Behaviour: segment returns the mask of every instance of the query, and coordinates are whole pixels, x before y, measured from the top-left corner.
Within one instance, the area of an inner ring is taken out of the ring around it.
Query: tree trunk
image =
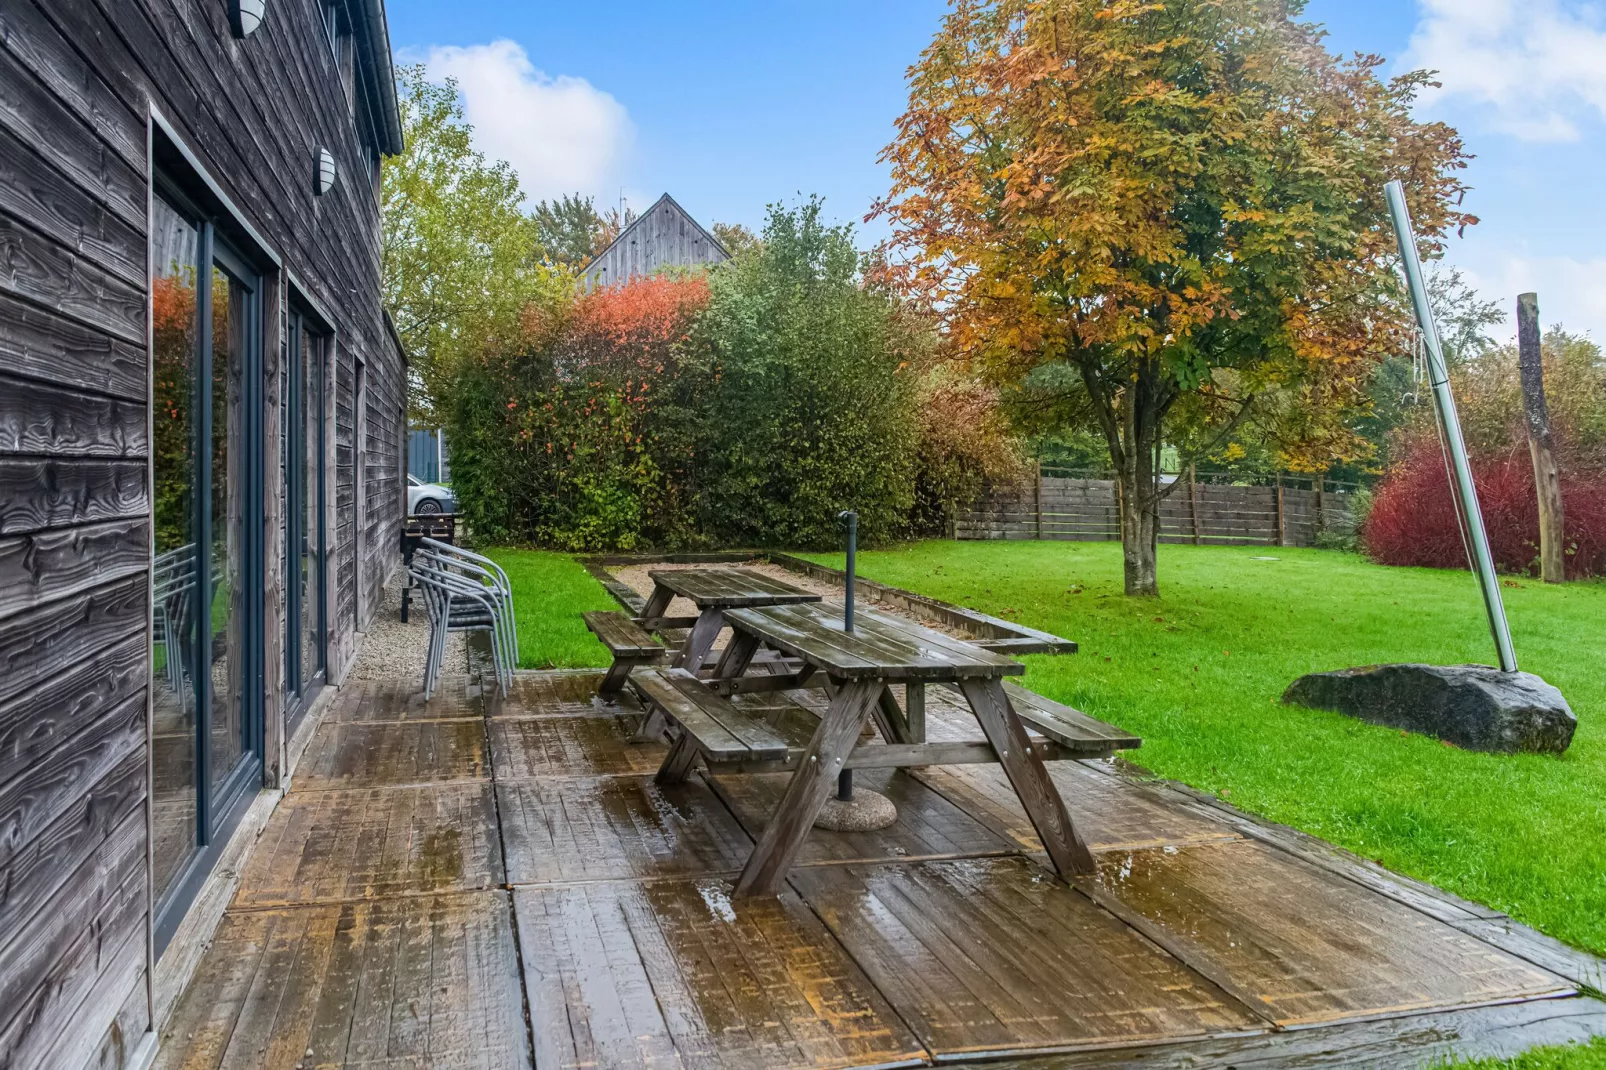
[[[1127,505],[1122,515],[1122,533],[1125,594],[1138,596],[1158,596],[1157,572],[1158,502],[1152,474],[1145,479],[1129,481],[1123,472],[1123,491]]]
[[[1094,361],[1082,364],[1081,370],[1106,438],[1117,484],[1123,554],[1125,594],[1133,596],[1158,596],[1157,553],[1161,493],[1157,480],[1162,420],[1176,393],[1165,383],[1158,362],[1149,359],[1139,361],[1130,377],[1122,376],[1118,385],[1106,381]]]
[[[1565,576],[1564,511],[1543,380],[1541,339],[1536,294],[1526,293],[1518,296],[1518,324],[1519,362],[1531,459],[1534,471],[1539,521],[1541,578],[1546,583],[1563,583]]]
[[[1122,516],[1122,532],[1125,593],[1130,596],[1158,596],[1157,571],[1157,545],[1159,532],[1157,470],[1160,419],[1157,400],[1145,376],[1141,376],[1124,398],[1121,462],[1117,467],[1126,506]]]

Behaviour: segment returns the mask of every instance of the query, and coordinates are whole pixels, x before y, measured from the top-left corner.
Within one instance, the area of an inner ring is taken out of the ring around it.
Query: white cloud
[[[1540,320],[1545,327],[1559,324],[1576,333],[1589,333],[1597,340],[1606,341],[1606,259],[1582,260],[1561,256],[1524,256],[1518,255],[1476,265],[1461,263],[1468,282],[1476,287],[1483,299],[1496,300],[1508,315],[1505,331],[1515,333],[1515,296],[1526,291],[1539,294]]]
[[[1435,69],[1444,88],[1436,96],[1462,99],[1487,109],[1492,127],[1528,141],[1573,141],[1580,136],[1578,121],[1606,118],[1606,31],[1594,6],[1564,0],[1421,0],[1423,15],[1414,32],[1404,63],[1407,69]]]
[[[535,68],[520,44],[503,38],[487,44],[464,47],[434,46],[424,60],[431,80],[456,79],[468,122],[473,126],[475,146],[489,158],[507,161],[519,175],[521,187],[531,201],[582,191],[608,204],[617,194],[616,175],[635,133],[626,109],[614,97],[581,78],[564,75],[553,77]]]

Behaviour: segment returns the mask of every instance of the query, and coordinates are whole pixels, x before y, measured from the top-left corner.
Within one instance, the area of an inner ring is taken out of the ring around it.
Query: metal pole
[[[853,625],[856,561],[856,537],[857,513],[846,509],[838,515],[845,524],[847,533],[846,554],[846,587],[844,609],[844,630],[851,633],[854,629]]]
[[[844,631],[850,633],[855,629],[853,623],[855,592],[857,512],[845,509],[838,517],[846,524],[846,586],[844,608]],[[853,770],[844,768],[839,774],[837,797],[840,801],[849,802],[853,801]]]
[[[1402,184],[1397,180],[1387,183],[1385,191],[1407,281],[1427,356],[1430,382],[1451,455],[1459,507],[1472,547],[1474,562],[1502,671],[1515,672],[1518,667],[1492,557],[1445,363],[1428,298]]]

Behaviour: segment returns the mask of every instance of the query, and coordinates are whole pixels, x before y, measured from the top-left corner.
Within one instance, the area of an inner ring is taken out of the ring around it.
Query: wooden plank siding
[[[292,288],[331,322],[336,335],[327,401],[329,677],[340,681],[355,653],[360,607],[373,607],[398,554],[406,363],[381,310],[378,204],[372,185],[371,144],[392,145],[397,134],[388,116],[364,143],[316,0],[279,0],[250,38],[233,37],[222,0],[7,0],[0,8],[0,1065],[13,1068],[129,1065],[152,1026],[148,983],[152,972],[150,846],[150,288],[148,278],[152,148],[166,127],[227,209],[218,224],[263,262],[261,451],[265,481],[265,774],[271,783],[283,775],[283,594],[279,451],[280,346]],[[333,153],[340,177],[328,195],[313,191],[318,149]],[[353,368],[365,365],[366,412],[353,409]],[[353,26],[365,27],[369,0],[342,0]],[[368,488],[354,493],[359,424]],[[379,41],[385,59],[366,68],[388,72],[389,42]]]
[[[1162,543],[1313,546],[1319,531],[1347,519],[1349,493],[1329,489],[1320,502],[1314,489],[1282,487],[1282,528],[1279,536],[1278,487],[1196,483],[1191,494],[1186,482],[1160,503]],[[988,486],[978,501],[954,514],[954,536],[959,539],[1036,539],[1089,541],[1120,539],[1120,506],[1113,480],[1044,476],[1017,484]]]

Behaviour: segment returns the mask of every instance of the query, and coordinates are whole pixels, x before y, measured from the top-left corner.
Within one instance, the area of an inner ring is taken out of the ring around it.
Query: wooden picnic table
[[[636,622],[647,632],[656,632],[676,628],[690,628],[690,633],[671,665],[699,671],[725,625],[725,615],[728,610],[822,601],[821,596],[750,569],[711,566],[697,568],[652,570],[647,574],[654,582],[654,589]],[[692,601],[699,611],[696,617],[670,617],[665,615],[673,599],[677,595]]]
[[[834,687],[833,697],[738,880],[737,895],[775,895],[858,741],[867,717],[875,715],[887,742],[901,753],[893,764],[943,764],[941,746],[913,739],[908,716],[894,717],[884,698],[889,683],[955,685],[967,701],[1056,868],[1063,877],[1093,872],[1093,858],[1075,828],[1004,687],[1004,678],[1024,673],[1024,666],[1010,658],[902,620],[862,609],[856,615],[854,632],[845,631],[839,613],[816,604],[787,604],[758,608],[734,608],[722,614],[734,633],[715,671],[716,682],[741,678],[762,646],[802,660],[804,676],[823,673]]]

